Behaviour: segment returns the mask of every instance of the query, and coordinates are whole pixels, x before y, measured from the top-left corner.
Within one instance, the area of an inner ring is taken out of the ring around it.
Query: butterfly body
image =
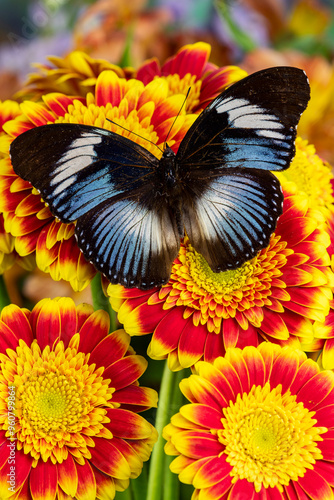
[[[283,197],[279,182],[271,171],[281,171],[288,167],[295,153],[296,125],[309,100],[309,87],[305,73],[295,68],[283,67],[263,70],[236,83],[223,92],[207,106],[187,132],[177,152],[166,146],[160,159],[138,144],[113,132],[92,126],[76,124],[51,124],[32,129],[17,137],[11,145],[11,157],[14,171],[36,187],[54,215],[64,222],[76,222],[75,234],[80,248],[86,258],[113,283],[146,289],[166,283],[170,276],[172,264],[178,253],[181,240],[186,233],[193,247],[204,256],[212,270],[217,272],[236,268],[256,255],[259,250],[267,246],[282,209]]]

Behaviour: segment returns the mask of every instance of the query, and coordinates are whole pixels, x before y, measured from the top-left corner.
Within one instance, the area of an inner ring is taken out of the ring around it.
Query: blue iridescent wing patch
[[[79,246],[86,258],[113,283],[145,289],[161,285],[169,280],[173,261],[177,255],[182,237],[187,233],[194,248],[203,255],[215,272],[236,268],[257,254],[260,249],[266,247],[282,209],[283,197],[278,180],[271,172],[287,169],[295,153],[296,127],[310,97],[308,81],[303,71],[288,67],[266,69],[249,76],[233,85],[217,97],[199,116],[185,136],[176,155],[167,145],[160,160],[144,148],[124,137],[97,127],[74,124],[55,124],[38,127],[21,134],[12,143],[10,152],[14,171],[38,189],[53,214],[64,222],[76,222],[75,232]]]

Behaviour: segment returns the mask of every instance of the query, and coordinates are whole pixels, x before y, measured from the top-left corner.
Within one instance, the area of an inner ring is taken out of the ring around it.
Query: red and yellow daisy
[[[256,346],[264,340],[300,347],[300,342],[310,342],[314,337],[313,325],[315,321],[324,322],[329,312],[334,277],[327,248],[330,244],[328,229],[322,212],[309,207],[307,195],[299,193],[294,183],[286,183],[284,190],[284,200],[283,213],[271,238],[269,246],[259,252],[257,256],[236,270],[219,273],[213,273],[204,259],[191,245],[186,238],[174,263],[170,281],[160,289],[145,291],[134,289],[128,290],[119,285],[109,285],[108,290],[113,308],[117,311],[119,320],[130,335],[153,334],[148,353],[154,360],[168,357],[170,369],[176,370],[182,367],[189,367],[202,358],[209,361],[225,353],[228,347]]]
[[[142,65],[136,73],[136,77],[146,84],[158,77],[164,77],[168,82],[170,94],[179,93],[186,95],[190,87],[191,90],[186,102],[186,107],[188,111],[197,113],[201,111],[226,87],[247,76],[246,72],[240,68],[235,66],[218,67],[209,61],[211,50],[210,45],[204,42],[199,42],[183,46],[175,55],[171,57],[161,66],[156,58],[153,58]]]
[[[15,250],[15,237],[6,231],[5,228],[3,215],[0,212],[0,274],[11,267],[14,263],[18,263],[23,267],[29,270],[33,269],[35,265],[35,261],[33,256],[25,257],[21,258]],[[2,141],[6,142],[6,135],[3,130],[3,126],[9,121],[12,120],[21,114],[19,105],[16,101],[10,100],[0,101],[0,159],[5,157],[6,155],[1,153],[1,143]]]
[[[96,59],[81,51],[77,50],[69,53],[64,57],[50,56],[48,58],[50,64],[45,64],[35,63],[34,65],[37,70],[29,75],[27,82],[21,90],[16,95],[17,99],[38,101],[43,95],[54,92],[59,92],[71,96],[80,96],[84,97],[90,92],[94,92],[97,79],[100,73],[106,70],[112,70],[120,77],[125,77],[127,72],[118,66],[102,59]]]
[[[0,319],[1,341],[0,358],[1,404],[0,429],[1,440],[0,451],[0,498],[32,498],[39,500],[82,498],[94,500],[98,498],[114,498],[116,490],[124,490],[131,479],[139,475],[157,437],[156,429],[137,413],[157,404],[157,395],[152,389],[140,387],[137,380],[145,370],[147,363],[145,359],[136,355],[129,345],[130,338],[122,329],[109,334],[109,317],[105,311],[94,311],[92,307],[84,304],[76,307],[70,298],[61,298],[56,300],[46,299],[39,302],[31,312],[13,305],[7,306],[2,310]]]
[[[167,78],[157,77],[145,86],[139,79],[124,79],[112,70],[101,72],[97,78],[94,94],[89,93],[86,98],[75,98],[57,93],[46,94],[43,98],[43,103],[26,101],[21,104],[21,114],[16,119],[6,123],[5,128],[8,134],[2,144],[2,152],[7,156],[0,161],[0,183],[2,195],[0,202],[0,210],[4,217],[6,231],[15,237],[15,250],[22,256],[28,256],[35,252],[37,265],[42,271],[50,273],[54,280],[63,279],[70,282],[74,290],[81,290],[90,282],[95,273],[93,266],[84,260],[74,237],[74,224],[63,224],[54,218],[36,190],[32,189],[31,185],[18,177],[13,171],[8,154],[10,142],[20,134],[29,129],[49,123],[81,123],[105,128],[131,138],[155,154],[159,151],[155,144],[162,149],[171,125],[174,124],[168,138],[168,143],[176,152],[185,134],[196,118],[195,114],[187,114],[183,108],[180,113],[184,100],[184,94],[171,92]],[[218,81],[212,83],[211,92],[215,93],[219,90],[217,85],[222,82]],[[117,121],[124,129],[111,123],[107,119]],[[226,70],[224,85],[228,83],[228,70]],[[231,69],[231,79],[235,78],[235,71]],[[178,120],[173,123],[178,114]]]
[[[183,406],[164,429],[164,436],[167,441],[165,448],[166,454],[177,455],[170,467],[173,473],[179,474],[180,481],[193,485],[195,489],[192,499],[231,500],[249,499],[256,500],[288,499],[319,500],[334,498],[334,450],[333,446],[334,430],[334,374],[330,371],[321,371],[315,362],[307,358],[303,352],[288,347],[282,348],[271,343],[263,343],[257,348],[249,346],[242,350],[235,348],[228,349],[225,357],[218,358],[211,364],[201,361],[195,365],[194,374],[181,382],[180,387],[190,404]]]

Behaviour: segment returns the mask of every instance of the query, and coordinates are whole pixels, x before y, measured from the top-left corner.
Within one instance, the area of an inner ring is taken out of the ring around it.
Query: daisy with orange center
[[[129,344],[130,338],[122,329],[109,334],[109,316],[103,311],[94,311],[92,307],[84,304],[76,307],[71,299],[63,298],[56,300],[45,299],[38,303],[31,312],[13,305],[5,307],[1,312],[0,325],[2,342],[0,358],[1,395],[0,399],[1,411],[0,424],[1,448],[0,498],[25,498],[44,499],[82,498],[84,491],[86,500],[100,498],[114,498],[116,490],[125,490],[130,479],[139,475],[157,437],[156,430],[137,413],[157,404],[157,395],[152,389],[139,387],[137,380],[145,370],[147,363],[143,357],[135,355]],[[9,473],[13,476],[14,486],[9,491],[7,482]],[[15,457],[15,471],[11,466],[11,456]]]
[[[334,435],[334,417],[331,409],[334,404],[334,374],[329,371],[320,372],[318,365],[300,351],[288,347],[282,348],[271,343],[263,343],[257,348],[249,346],[242,350],[235,348],[228,349],[225,357],[218,358],[211,364],[201,361],[195,365],[194,374],[181,382],[180,387],[190,404],[183,406],[178,414],[172,417],[171,422],[164,430],[164,436],[167,441],[165,453],[178,456],[170,465],[171,471],[179,475],[180,481],[193,485],[195,489],[192,499],[204,498],[238,500],[242,499],[267,500],[275,498],[288,499],[320,500],[333,498],[334,459],[332,442]]]
[[[309,208],[307,196],[299,193],[293,184],[286,184],[283,190],[284,196],[283,213],[272,236],[268,247],[260,251],[256,257],[235,270],[218,273],[212,272],[205,260],[186,239],[173,266],[170,281],[160,289],[145,291],[135,289],[129,290],[119,285],[109,285],[108,290],[113,308],[117,311],[119,320],[130,335],[153,334],[148,353],[154,359],[168,358],[170,368],[174,370],[191,366],[202,358],[209,361],[224,353],[228,347],[256,346],[264,340],[300,347],[300,342],[310,342],[313,338],[313,321],[324,322],[329,312],[334,276],[330,266],[330,260],[327,250],[330,240],[324,216],[320,211]]]

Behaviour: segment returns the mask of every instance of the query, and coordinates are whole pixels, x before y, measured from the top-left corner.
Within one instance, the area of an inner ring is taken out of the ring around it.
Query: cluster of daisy
[[[164,429],[165,453],[176,456],[170,467],[182,482],[194,485],[193,499],[252,499],[311,500],[334,499],[334,270],[334,205],[332,168],[317,155],[313,146],[297,137],[295,157],[289,169],[278,175],[284,194],[283,212],[267,247],[238,269],[215,274],[185,237],[167,285],[150,290],[127,289],[119,285],[105,284],[105,290],[123,328],[111,332],[108,313],[84,304],[76,306],[70,298],[43,299],[30,311],[12,304],[3,308],[0,318],[0,393],[0,497],[11,499],[111,499],[141,473],[144,462],[148,460],[157,437],[156,428],[138,413],[158,405],[156,392],[137,383],[148,362],[131,348],[130,337],[152,334],[147,354],[154,360],[166,359],[171,372],[191,367],[193,373],[179,385],[187,401]],[[85,260],[76,243],[73,223],[65,224],[55,218],[32,185],[14,174],[8,151],[12,141],[28,129],[51,123],[77,123],[101,127],[129,137],[156,155],[167,139],[174,152],[199,113],[225,88],[244,77],[246,72],[235,66],[218,67],[209,62],[210,47],[202,42],[185,46],[161,66],[154,58],[137,69],[122,68],[75,51],[62,58],[50,58],[50,65],[41,65],[14,99],[0,103],[0,273],[17,263],[29,271],[36,267],[56,280],[67,280],[75,291],[82,290],[92,282],[97,270]],[[169,128],[178,114],[177,127]],[[185,108],[181,108],[190,86]],[[123,129],[111,122],[116,119]]]

